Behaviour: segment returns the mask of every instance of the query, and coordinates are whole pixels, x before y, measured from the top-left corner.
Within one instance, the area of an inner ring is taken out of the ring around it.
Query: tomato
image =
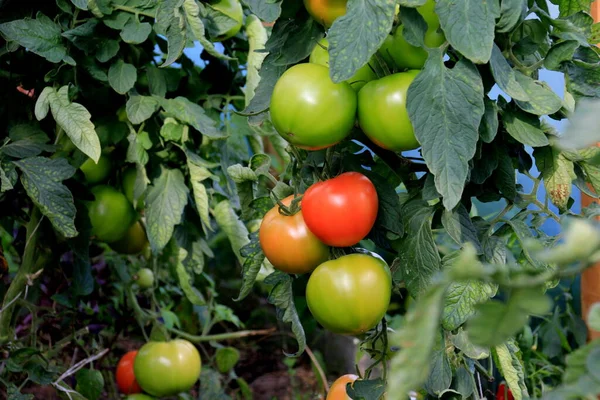
[[[154,274],[152,270],[148,268],[142,268],[137,272],[136,277],[136,282],[140,288],[144,289],[151,288],[153,287],[154,281]]]
[[[311,271],[329,258],[329,247],[320,241],[308,228],[305,223],[302,210],[292,216],[285,216],[279,212],[279,205],[275,205],[264,217],[259,230],[259,242],[266,257],[273,265],[277,269],[287,273],[296,274],[303,274]],[[289,206],[294,196],[290,196],[282,200],[283,205]]]
[[[346,13],[346,8],[347,0],[304,0],[304,4],[309,14],[319,23],[328,28],[333,24],[334,20]]]
[[[201,358],[195,346],[187,340],[177,339],[169,342],[149,342],[140,348],[134,364],[134,370],[137,381],[145,392],[157,397],[170,396],[190,390],[198,380],[201,372]]]
[[[385,149],[396,151],[403,151],[417,149],[420,145],[415,136],[413,128],[408,114],[406,101],[408,88],[419,72],[415,69],[406,72],[389,75],[378,80],[367,83],[359,93],[358,119],[360,126],[366,135],[377,145]]]
[[[92,192],[96,199],[88,204],[88,209],[92,227],[92,233],[99,240],[107,242],[114,242],[119,240],[125,236],[131,225],[134,221],[135,213],[131,205],[124,194],[109,186],[103,185],[92,188]]]
[[[243,20],[243,10],[241,4],[238,0],[218,0],[211,2],[211,6],[215,9],[221,12],[226,15],[230,18],[236,22],[226,31],[220,34],[219,36],[211,38],[212,41],[217,42],[223,41],[228,39],[236,35],[240,30],[242,26]]]
[[[498,388],[498,390],[496,396],[496,400],[514,400],[514,397],[511,391],[506,385],[505,383],[501,383]]]
[[[365,254],[356,253],[323,263],[312,272],[306,288],[306,298],[309,309],[316,320],[324,327],[334,333],[343,334],[358,334],[363,333],[376,326],[386,313],[390,301],[392,282],[390,269],[382,259]]]
[[[135,221],[129,228],[123,237],[117,241],[109,243],[109,246],[115,251],[122,254],[137,254],[145,250],[148,245],[148,241],[145,229],[140,221]]]
[[[413,46],[407,42],[403,35],[403,26],[399,26],[394,33],[387,37],[379,50],[379,54],[385,59],[388,64],[399,68],[420,69],[424,66],[428,56],[427,52],[422,48]],[[434,10],[435,6],[434,0],[428,0],[426,4],[420,7],[417,7],[417,11],[423,16],[428,25],[424,40],[425,45],[431,48],[441,46],[445,41],[445,37],[440,28],[439,20]]]
[[[129,351],[121,358],[117,365],[116,372],[116,382],[120,391],[125,394],[133,394],[142,392],[141,388],[137,382],[134,373],[134,361],[138,351]]]
[[[357,95],[347,82],[333,83],[329,76],[329,69],[321,65],[306,63],[293,66],[287,70],[276,83],[271,97],[270,112],[272,122],[276,129],[283,138],[294,145],[304,149],[313,150],[325,148],[333,145],[345,138],[350,132],[355,122],[357,103]]]
[[[346,81],[350,84],[353,89],[357,92],[368,82],[378,78],[369,62],[358,70],[351,78]],[[317,44],[312,51],[309,58],[309,62],[329,67],[329,63],[328,42],[326,38],[322,38]]]
[[[346,387],[348,383],[352,383],[358,379],[358,375],[348,374],[340,377],[334,382],[330,388],[329,392],[328,392],[326,400],[352,400],[347,394]]]
[[[124,400],[154,400],[154,398],[145,394],[134,394],[129,396]]]
[[[101,182],[107,179],[110,174],[111,170],[111,162],[110,158],[106,155],[102,154],[99,159],[97,164],[90,158],[83,163],[80,168],[84,175],[87,182],[91,184],[96,184]]]
[[[378,210],[378,197],[375,187],[367,177],[357,172],[346,172],[334,178],[321,182],[316,183],[309,187],[303,197],[302,204],[302,210],[306,224],[310,230],[325,244],[338,247],[346,247],[355,245],[369,233],[375,222]]]
[[[137,201],[134,201],[134,193],[135,183],[137,176],[137,171],[135,167],[131,167],[126,169],[123,173],[121,177],[121,185],[123,192],[127,198],[136,209],[139,209],[142,204],[142,202],[138,197]]]

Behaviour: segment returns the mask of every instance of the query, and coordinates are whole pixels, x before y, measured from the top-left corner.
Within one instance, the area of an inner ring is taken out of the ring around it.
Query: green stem
[[[170,331],[175,334],[192,342],[198,343],[212,341],[219,341],[243,338],[244,337],[255,336],[268,335],[274,332],[276,328],[257,330],[246,330],[242,331],[232,332],[210,335],[204,335],[200,336],[196,335],[192,335],[178,329],[174,328],[166,328]]]
[[[135,15],[143,15],[152,18],[156,18],[156,15],[151,13],[142,11],[128,6],[112,4],[112,7],[115,9],[131,13]]]

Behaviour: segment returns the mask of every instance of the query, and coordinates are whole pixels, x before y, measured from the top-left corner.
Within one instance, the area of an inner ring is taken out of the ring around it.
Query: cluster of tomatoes
[[[198,380],[201,372],[201,358],[195,346],[187,340],[177,339],[169,342],[148,342],[137,351],[130,351],[121,358],[116,369],[116,380],[119,390],[128,396],[126,400],[152,400],[150,396],[142,392],[158,397],[172,396],[190,390]]]
[[[112,161],[108,154],[102,154],[97,164],[91,158],[84,162],[80,168],[88,184],[93,185],[91,191],[95,199],[87,204],[89,216],[92,228],[92,234],[95,238],[108,244],[114,250],[123,254],[138,254],[148,249],[148,239],[143,225],[139,219],[136,210],[141,203],[134,201],[134,187],[137,173],[134,167],[126,168],[120,175],[120,188],[118,189],[105,183],[111,175],[112,169]]]

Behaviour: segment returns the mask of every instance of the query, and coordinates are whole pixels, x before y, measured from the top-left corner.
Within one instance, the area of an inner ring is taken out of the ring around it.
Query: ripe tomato
[[[109,246],[115,251],[122,254],[137,254],[143,251],[148,245],[148,241],[145,229],[140,221],[135,221],[129,228],[123,237],[117,241],[109,243]]]
[[[344,247],[355,245],[369,233],[375,222],[378,210],[378,197],[375,187],[367,177],[357,172],[346,172],[334,178],[321,182],[316,183],[309,187],[302,200],[302,207],[304,218],[309,229],[324,243],[331,246]]]
[[[275,268],[287,273],[296,274],[302,274],[312,271],[320,264],[328,260],[329,256],[329,247],[320,241],[308,228],[305,223],[302,210],[292,216],[285,216],[279,212],[279,206],[275,205],[264,217],[260,227],[259,236],[260,245],[265,255]],[[289,206],[294,196],[290,196],[282,200],[283,205]]]
[[[137,382],[134,373],[134,361],[138,351],[128,351],[119,361],[116,368],[116,382],[120,391],[125,394],[130,394],[141,393],[142,389]]]
[[[329,392],[328,392],[326,400],[352,400],[347,394],[346,387],[348,383],[352,383],[358,379],[358,375],[348,374],[340,377],[334,382],[330,388]]]
[[[240,30],[242,26],[243,20],[243,10],[241,4],[238,0],[217,0],[210,3],[212,7],[226,15],[235,21],[235,24],[230,27],[227,31],[221,33],[219,36],[211,38],[212,41],[217,42],[223,41],[228,39],[236,35]]]
[[[343,334],[358,334],[363,333],[376,326],[386,313],[390,301],[392,284],[391,272],[384,260],[365,254],[351,254],[323,263],[312,272],[306,288],[306,298],[309,309],[316,320],[324,327],[334,333]]]
[[[87,182],[91,184],[96,184],[101,182],[107,179],[110,174],[111,170],[111,162],[110,158],[106,154],[102,154],[99,159],[97,164],[90,158],[83,163],[80,168],[84,175]]]
[[[346,81],[334,85],[329,76],[329,69],[321,65],[306,63],[293,66],[284,73],[275,85],[271,98],[270,109],[271,120],[276,129],[283,138],[294,145],[304,149],[313,150],[325,148],[333,145],[345,138],[350,133],[355,121],[357,102],[357,95]]]
[[[327,28],[333,24],[334,20],[346,13],[346,8],[347,0],[304,0],[304,4],[309,14],[318,22]]]
[[[153,286],[154,282],[154,274],[152,270],[148,268],[142,268],[137,272],[136,276],[137,276],[136,282],[140,288],[145,289],[150,288]]]
[[[496,396],[496,400],[514,400],[514,397],[511,391],[506,385],[505,383],[501,383],[498,388],[497,394]]]
[[[131,205],[124,194],[109,186],[101,185],[93,188],[92,191],[96,199],[88,204],[88,209],[92,227],[92,232],[99,240],[107,242],[114,242],[123,238],[134,221],[135,213]]]
[[[380,48],[379,53],[386,61],[390,66],[394,66],[398,68],[421,69],[424,65],[428,56],[427,52],[422,48],[413,46],[406,41],[403,35],[403,26],[399,26],[394,33],[388,36]],[[424,40],[426,46],[431,48],[441,46],[445,41],[445,37],[440,28],[439,20],[434,10],[435,4],[435,0],[428,0],[426,4],[416,9],[423,17],[428,25]]]
[[[415,136],[413,128],[408,115],[406,98],[408,89],[410,85],[419,72],[415,69],[406,72],[389,75],[378,80],[370,82],[363,87],[359,93],[358,117],[360,126],[366,135],[377,145],[385,149],[396,151],[403,151],[417,149],[420,145]]]
[[[198,380],[201,372],[201,358],[195,346],[187,340],[177,339],[169,342],[149,342],[141,347],[135,359],[134,370],[137,381],[144,391],[156,397],[171,396],[191,389]]]
[[[358,70],[351,78],[346,81],[350,84],[353,89],[357,92],[368,82],[378,78],[369,62]],[[329,63],[328,42],[326,38],[322,38],[317,44],[312,51],[309,58],[309,62],[329,67]]]

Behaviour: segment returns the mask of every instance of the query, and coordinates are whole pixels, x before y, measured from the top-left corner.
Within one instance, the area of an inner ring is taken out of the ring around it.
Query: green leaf
[[[530,398],[524,378],[525,374],[524,367],[518,355],[517,355],[520,351],[518,346],[515,343],[513,338],[509,342],[498,345],[494,349],[494,358],[497,364],[513,395],[515,400],[521,400],[524,398]]]
[[[485,110],[484,115],[481,121],[479,128],[479,134],[481,139],[486,143],[490,143],[493,141],[497,134],[499,126],[498,113],[497,103],[487,98],[484,100]]]
[[[475,360],[484,359],[488,358],[490,354],[489,348],[481,347],[474,344],[469,340],[467,333],[463,328],[459,328],[457,335],[452,335],[451,338],[452,344],[458,349],[465,355],[470,358]]]
[[[188,39],[192,39],[194,38],[199,41],[205,51],[215,57],[224,60],[235,60],[235,58],[230,57],[219,51],[214,47],[213,43],[206,38],[204,24],[200,16],[200,8],[198,4],[195,0],[184,0],[183,8],[185,12],[188,32]],[[203,4],[205,8],[211,7],[210,4]],[[236,25],[237,21],[228,17]]]
[[[68,86],[62,86],[57,93],[52,87],[46,87],[38,99],[35,108],[35,113],[38,120],[45,118],[49,107],[56,122],[65,132],[76,147],[97,163],[101,154],[101,149],[100,142],[93,123],[91,121],[91,114],[82,104],[70,102],[68,95]]]
[[[433,235],[431,227],[434,208],[427,206],[427,203],[420,201],[411,201],[403,207],[401,213],[404,217],[405,221],[405,234],[396,248],[398,254],[400,267],[397,271],[394,277],[394,281],[404,281],[406,286],[410,293],[414,296],[424,291],[430,284],[431,279],[434,274],[440,270],[441,262],[436,244]]]
[[[550,146],[534,149],[534,156],[537,168],[541,173],[546,191],[553,203],[561,210],[567,209],[572,189],[572,182],[576,177],[574,170],[574,165],[572,161],[568,160],[560,150]]]
[[[103,63],[108,61],[118,54],[120,47],[119,41],[110,39],[101,41],[100,45],[96,53],[96,58],[99,62],[103,62]]]
[[[490,67],[495,80],[500,89],[516,100],[529,100],[529,96],[517,80],[515,73],[503,55],[498,46],[494,44],[490,61]]]
[[[132,131],[127,138],[129,145],[127,150],[126,159],[127,162],[139,164],[143,166],[147,164],[149,160],[149,156],[146,150],[152,147],[152,143],[150,140],[148,132],[143,131],[138,134],[134,131]]]
[[[540,81],[536,81],[519,72],[516,72],[516,79],[530,98],[526,101],[522,101],[515,99],[516,104],[525,111],[537,115],[544,115],[553,114],[562,108],[562,101],[545,82]]]
[[[414,8],[406,7],[402,7],[399,14],[402,25],[402,35],[408,43],[416,47],[424,47],[424,37],[427,31],[428,26],[422,15]]]
[[[75,224],[79,234],[68,241],[69,248],[73,251],[73,270],[72,275],[73,277],[71,289],[73,294],[77,296],[86,296],[93,292],[95,282],[92,273],[92,266],[90,262],[90,252],[89,252],[91,233],[91,223],[88,214],[87,206],[81,202],[76,204],[76,213]]]
[[[175,225],[178,225],[181,221],[184,208],[187,203],[187,197],[189,190],[185,184],[184,177],[180,170],[163,168],[159,177],[155,179],[149,189],[146,199],[147,210],[146,217],[148,238],[154,253],[157,253],[162,250],[172,237]]]
[[[7,22],[0,24],[0,33],[5,37],[7,41],[13,41],[30,51],[45,58],[52,63],[58,63],[62,61],[67,54],[67,50],[63,43],[61,33],[61,28],[49,18],[40,12],[37,14],[36,19],[30,19],[28,18]]]
[[[392,0],[348,0],[346,14],[336,19],[328,33],[330,75],[333,82],[342,82],[352,77],[358,69],[368,63],[374,53],[379,49],[391,30],[394,19],[396,2]]]
[[[80,369],[76,374],[76,378],[77,382],[76,389],[79,393],[89,400],[95,400],[99,398],[102,394],[104,387],[104,378],[101,371],[97,370],[85,369]]]
[[[153,96],[149,96],[131,95],[126,104],[126,110],[127,116],[130,122],[136,125],[140,124],[149,118],[155,113],[159,106],[158,102]]]
[[[527,0],[502,0],[500,10],[500,18],[496,24],[496,31],[502,33],[510,32],[516,25],[526,17],[528,7],[527,6]]]
[[[250,242],[240,249],[241,256],[245,258],[243,265],[242,285],[240,289],[240,293],[236,301],[239,301],[246,297],[251,291],[253,287],[261,268],[262,263],[265,261],[265,256],[262,251],[258,237],[258,232],[255,232],[250,235]]]
[[[453,372],[450,363],[446,354],[445,341],[442,335],[438,335],[437,342],[430,356],[430,369],[429,376],[424,386],[428,393],[435,396],[442,396],[440,395],[451,386]]]
[[[243,0],[243,2],[250,10],[254,14],[263,21],[268,22],[275,22],[281,13],[281,1],[254,0]]]
[[[245,91],[245,103],[247,107],[255,94],[255,91],[261,79],[259,73],[263,62],[267,54],[256,50],[264,49],[268,36],[267,32],[261,21],[254,15],[249,15],[246,19],[246,23],[245,30],[248,37],[249,46],[248,55],[248,60]],[[264,5],[269,5],[272,3],[268,3]]]
[[[285,65],[275,65],[276,55],[269,53],[264,60],[259,73],[260,78],[258,86],[256,88],[254,96],[243,112],[247,114],[258,114],[268,109],[270,105],[271,96],[275,85],[277,81],[288,67]]]
[[[137,18],[133,18],[133,19],[129,21],[121,31],[120,35],[124,42],[132,44],[139,44],[145,42],[152,31],[152,24],[145,22],[141,24]]]
[[[221,381],[221,376],[218,372],[208,368],[203,367],[202,372],[200,378],[200,384],[199,395],[198,400],[232,400],[225,392],[222,386]]]
[[[9,132],[10,142],[0,148],[0,153],[13,158],[24,158],[36,156],[45,151],[52,151],[55,147],[47,144],[49,140],[48,136],[37,126],[28,124],[20,124],[12,127]]]
[[[240,351],[233,347],[224,347],[216,350],[215,354],[215,358],[217,369],[223,374],[225,374],[232,370],[238,362],[240,358]]]
[[[507,132],[515,139],[521,143],[534,147],[538,147],[547,146],[549,143],[548,139],[543,131],[542,132],[539,118],[534,115],[524,112],[515,108],[504,110],[502,117]]]
[[[600,331],[600,302],[598,302],[593,304],[590,308],[588,312],[588,315],[587,322],[591,330]]]
[[[127,12],[120,11],[116,11],[111,13],[107,16],[102,19],[103,23],[110,28],[117,30],[122,30],[127,23],[135,16]],[[106,5],[111,7],[108,4]],[[108,9],[111,11],[113,10]]]
[[[550,49],[544,61],[544,65],[547,69],[557,71],[561,71],[561,63],[572,60],[575,52],[579,47],[579,43],[574,40],[568,40],[556,44]]]
[[[308,57],[319,39],[323,37],[323,33],[322,28],[317,21],[310,17],[307,12],[302,10],[295,18],[282,18],[277,20],[273,28],[271,35],[265,45],[265,49],[270,53],[268,59],[275,64],[281,66],[285,66],[296,63]]]
[[[165,75],[162,70],[157,68],[153,66],[148,66],[146,69],[146,73],[148,81],[149,89],[151,94],[160,97],[165,97],[167,90],[167,84]]]
[[[439,324],[445,287],[437,284],[429,286],[419,299],[407,313],[402,327],[389,337],[390,344],[401,348],[392,359],[390,374],[393,378],[388,381],[388,393],[392,393],[398,398],[402,398],[412,390],[421,386],[428,378],[431,366],[430,360],[439,332]]]
[[[11,383],[7,386],[7,398],[13,400],[31,400],[35,397],[31,394],[22,394],[17,386]]]
[[[192,187],[196,209],[201,220],[203,229],[206,233],[209,231],[213,231],[211,224],[209,213],[209,199],[206,187],[202,182],[207,179],[212,177],[211,172],[206,167],[198,165],[193,162],[193,157],[187,156],[187,164],[190,175],[190,180]]]
[[[50,159],[42,157],[33,157],[13,162],[22,173],[21,181],[28,195],[39,208],[44,215],[49,218],[55,229],[68,238],[76,236],[78,232],[75,227],[75,215],[76,209],[71,191],[60,182],[74,176],[75,170],[64,158]]]
[[[386,382],[382,379],[377,379],[367,380],[361,379],[357,380],[351,384],[346,384],[346,392],[349,397],[353,399],[381,399],[384,394],[386,390]]]
[[[119,94],[125,94],[134,87],[137,77],[137,71],[134,65],[126,63],[120,59],[113,63],[108,72],[108,81],[112,88]]]
[[[415,8],[423,5],[428,1],[426,0],[398,0],[398,4],[402,6]]]
[[[206,304],[205,300],[201,293],[194,287],[194,280],[187,270],[183,262],[187,258],[188,254],[186,250],[180,247],[178,257],[178,261],[176,267],[177,276],[178,276],[179,285],[183,291],[187,299],[194,305],[202,306]]]
[[[233,209],[229,201],[225,200],[219,203],[214,207],[213,214],[218,225],[223,231],[229,239],[233,251],[240,263],[244,264],[244,257],[241,256],[240,249],[249,243],[248,234],[248,230],[244,224],[239,218]]]
[[[78,8],[85,11],[88,10],[88,1],[86,0],[71,0],[72,3]]]
[[[497,149],[498,166],[493,175],[495,185],[503,195],[506,198],[510,201],[514,201],[517,194],[516,183],[516,171],[511,158],[506,148]]]
[[[444,209],[442,216],[442,224],[451,238],[458,244],[462,246],[465,243],[469,242],[473,244],[478,254],[481,254],[481,245],[477,236],[477,231],[471,220],[468,212],[461,202],[455,209],[450,211]]]
[[[567,17],[580,11],[584,11],[589,12],[590,10],[590,6],[591,0],[553,0],[552,2],[559,5],[560,17]]]
[[[495,21],[500,15],[500,8],[497,0],[484,1],[476,0],[441,0],[436,3],[435,10],[440,20],[441,27],[447,39],[454,48],[474,63],[483,64],[487,63],[490,59],[494,42]]]
[[[224,138],[227,136],[225,132],[220,131],[215,127],[216,123],[214,120],[207,116],[203,108],[197,104],[193,103],[185,97],[177,97],[173,99],[166,99],[154,96],[154,98],[163,108],[165,112],[182,122],[191,126],[204,135],[213,139]]]
[[[276,307],[278,319],[285,323],[291,323],[293,333],[298,343],[298,351],[291,356],[299,356],[304,352],[306,345],[306,340],[304,331],[294,303],[294,297],[292,287],[292,277],[289,275],[280,271],[275,271],[264,279],[264,284],[273,286],[268,297],[268,301]]]
[[[451,71],[443,65],[441,49],[431,49],[429,56],[424,68],[411,84],[408,91],[408,112],[418,140],[421,144],[423,156],[428,166],[435,177],[436,188],[443,197],[443,203],[446,209],[453,209],[460,201],[469,169],[468,163],[475,154],[480,122],[485,110],[483,99],[483,86],[480,75],[474,65],[465,60],[459,61]],[[437,110],[433,114],[426,110]]]
[[[451,331],[455,330],[467,321],[475,312],[475,306],[486,301],[495,295],[497,290],[496,285],[490,283],[474,280],[469,281],[452,282],[447,290],[442,317],[442,325],[446,330]]]

